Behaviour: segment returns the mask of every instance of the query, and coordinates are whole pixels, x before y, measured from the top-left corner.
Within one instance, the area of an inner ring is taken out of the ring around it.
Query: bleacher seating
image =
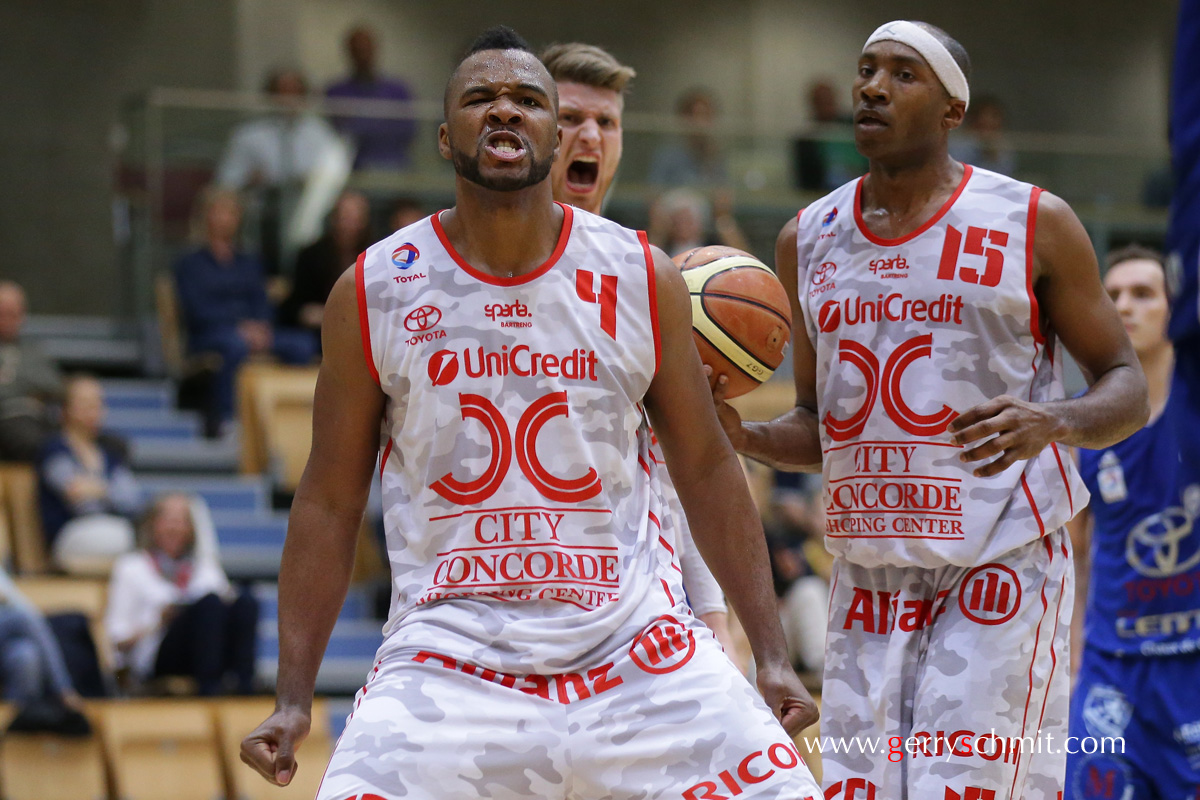
[[[274,703],[269,697],[247,700],[230,700],[217,702],[212,705],[217,727],[229,798],[233,800],[309,800],[316,796],[326,765],[332,752],[334,742],[328,723],[329,713],[326,702],[319,698],[314,701],[312,709],[312,728],[298,755],[298,768],[292,781],[287,787],[281,788],[272,785],[240,761],[240,743],[247,733],[251,731],[273,711]]]
[[[213,715],[205,703],[164,700],[126,700],[121,702],[106,703],[101,706],[101,729],[110,764],[115,795],[123,800],[213,800],[224,795],[224,780]]]
[[[0,795],[7,800],[103,800],[109,796],[103,744],[97,734],[76,739],[46,734],[21,734],[7,734],[0,741]]]

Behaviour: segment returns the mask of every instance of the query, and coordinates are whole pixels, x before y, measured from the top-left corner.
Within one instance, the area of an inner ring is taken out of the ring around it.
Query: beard
[[[455,171],[459,176],[488,190],[504,192],[511,192],[520,190],[544,181],[550,173],[553,162],[553,150],[547,158],[539,161],[533,154],[534,152],[527,141],[522,137],[526,152],[530,154],[530,163],[528,169],[522,174],[499,175],[487,177],[481,174],[480,165],[483,147],[481,142],[473,155],[452,147],[452,161]]]

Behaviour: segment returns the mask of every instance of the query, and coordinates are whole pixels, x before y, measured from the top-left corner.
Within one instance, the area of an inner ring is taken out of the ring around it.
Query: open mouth
[[[524,156],[526,151],[523,141],[517,135],[507,131],[498,131],[489,135],[485,140],[485,150],[494,158],[500,161],[509,162],[518,161]]]
[[[876,130],[887,127],[887,122],[879,115],[872,111],[864,110],[858,112],[855,116],[855,125],[861,129]]]
[[[571,161],[567,168],[566,179],[567,188],[571,191],[579,193],[587,193],[595,190],[598,180],[599,164],[598,157],[591,155],[580,155]]]

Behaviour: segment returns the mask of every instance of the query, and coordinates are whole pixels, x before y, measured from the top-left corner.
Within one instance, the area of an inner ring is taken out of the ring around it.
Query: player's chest
[[[1032,298],[1024,227],[1012,223],[991,229],[956,219],[945,221],[901,243],[882,245],[872,241],[856,226],[846,225],[817,239],[798,291],[821,332],[829,334],[845,327],[895,323],[961,326],[984,315],[1028,319]]]

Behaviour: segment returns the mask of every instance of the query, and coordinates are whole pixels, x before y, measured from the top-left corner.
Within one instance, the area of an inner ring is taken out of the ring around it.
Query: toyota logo
[[[811,282],[815,285],[820,285],[832,278],[836,271],[837,265],[833,262],[824,262],[817,267],[813,272]]]
[[[1194,520],[1184,508],[1173,506],[1144,519],[1131,530],[1127,538],[1126,556],[1128,563],[1142,575],[1149,577],[1169,577],[1186,571],[1200,563],[1200,548],[1197,541],[1191,537]]]
[[[409,313],[405,318],[403,323],[406,330],[416,333],[429,330],[439,323],[442,315],[439,309],[431,305],[424,305]]]

